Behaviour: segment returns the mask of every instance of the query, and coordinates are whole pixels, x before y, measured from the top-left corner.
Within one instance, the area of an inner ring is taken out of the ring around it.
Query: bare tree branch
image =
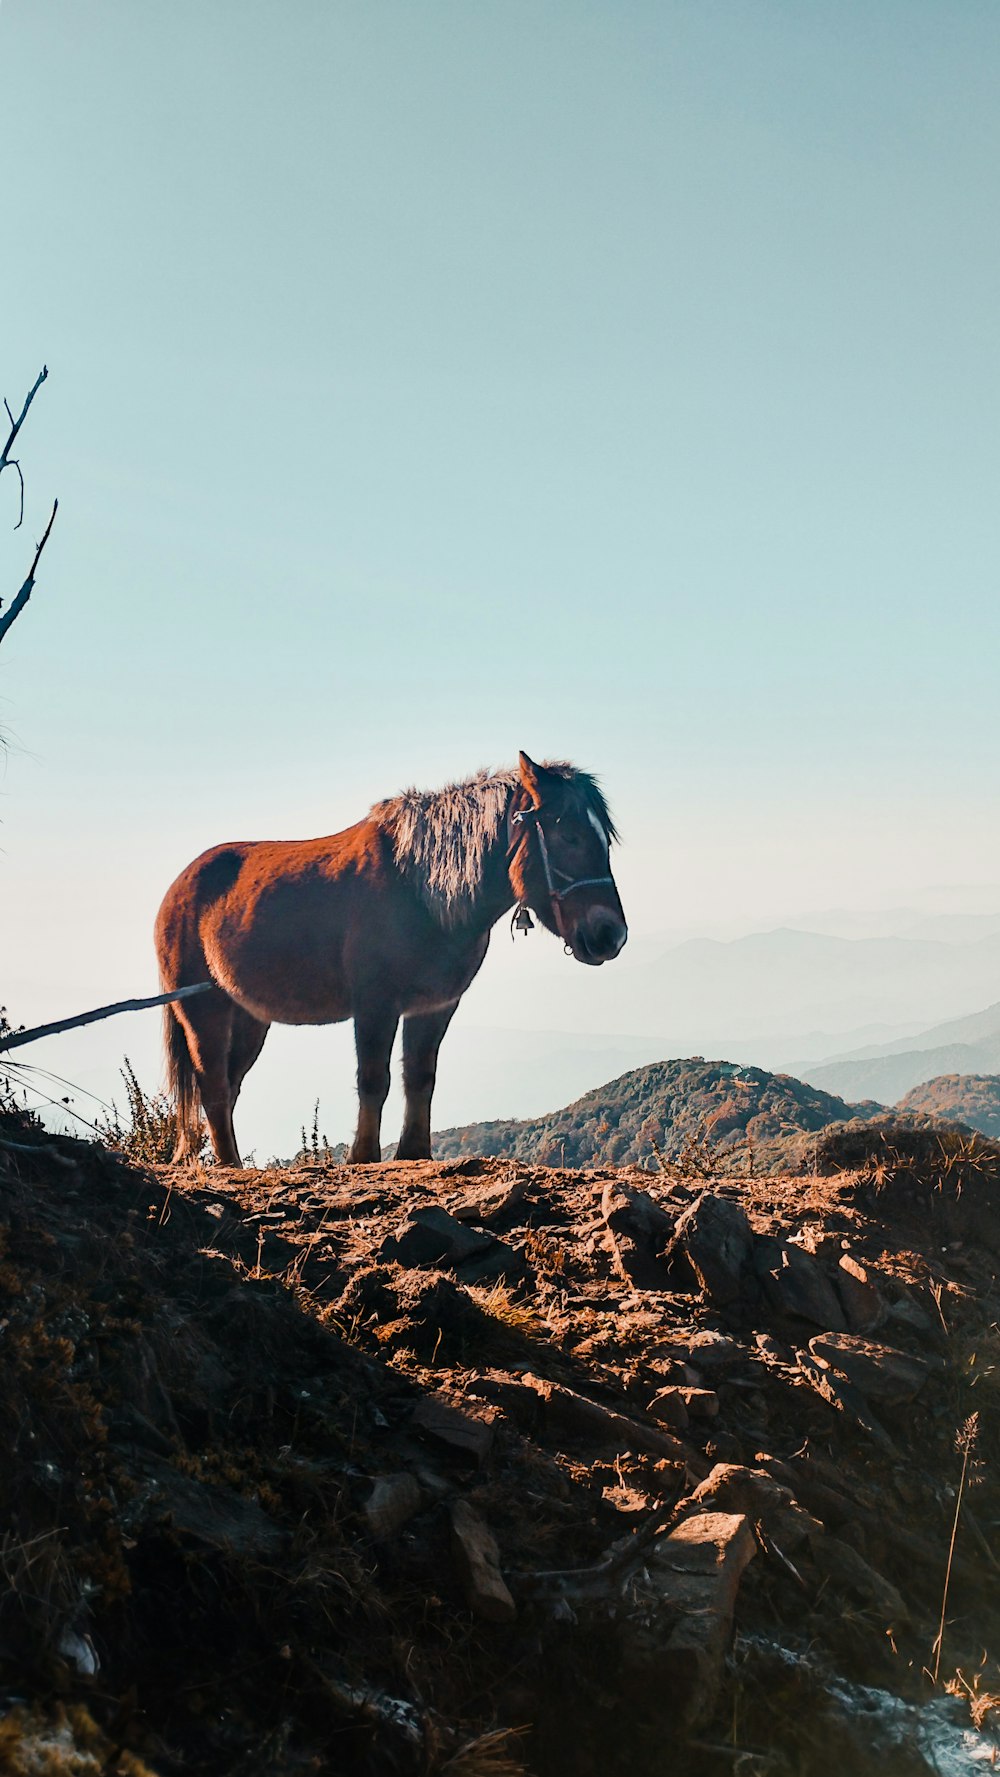
[[[48,373],[47,366],[43,365],[38,377],[26,397],[20,414],[16,420],[5,398],[4,405],[11,423],[9,434],[0,452],[0,476],[10,461],[10,451],[24,422],[34,398],[43,382],[47,379]]]
[[[20,488],[20,502],[19,517],[14,529],[20,528],[24,518],[24,480],[19,460],[11,457],[5,467],[10,467],[16,469],[19,478]]]
[[[213,979],[152,996],[114,1003],[71,1017],[27,1030],[18,1031],[0,1039],[0,1055],[25,1044],[119,1014],[159,1006],[206,992],[217,986]]]
[[[4,397],[4,406],[10,424],[8,434],[0,450],[0,478],[7,468],[15,469],[19,479],[20,500],[19,515],[15,530],[21,527],[24,517],[25,483],[19,460],[10,454],[37,392],[49,374],[44,364],[34,383],[25,398],[19,415],[15,417],[8,401]],[[43,536],[36,549],[30,572],[6,613],[0,617],[0,643],[31,597],[39,561],[50,534],[58,506],[56,499]]]
[[[41,555],[49,538],[58,508],[58,500],[55,500],[45,532],[37,546],[29,575],[23,583],[7,612],[0,617],[0,644],[4,639],[7,633],[29,600],[35,581],[35,575]]]

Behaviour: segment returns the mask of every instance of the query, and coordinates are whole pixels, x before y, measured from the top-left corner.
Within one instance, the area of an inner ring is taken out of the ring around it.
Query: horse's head
[[[520,786],[511,805],[510,883],[519,901],[530,908],[546,928],[560,937],[577,960],[595,966],[617,957],[627,938],[627,924],[610,866],[610,844],[616,834],[601,793],[593,779],[569,766],[539,766],[522,751],[519,756]]]

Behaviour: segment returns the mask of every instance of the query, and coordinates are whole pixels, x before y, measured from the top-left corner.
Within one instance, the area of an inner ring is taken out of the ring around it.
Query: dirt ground
[[[926,1772],[932,1766],[911,1735],[887,1756],[836,1701],[859,1683],[919,1704],[952,1683],[988,1734],[999,1647],[1000,1190],[982,1156],[942,1166],[932,1143],[824,1178],[738,1180],[621,1170],[565,1171],[496,1160],[244,1172],[135,1170],[106,1148],[0,1124],[0,1402],[6,1455],[0,1475],[0,1772],[241,1773],[451,1773],[453,1777],[670,1772]],[[934,1649],[963,1464],[965,1469],[941,1650]]]

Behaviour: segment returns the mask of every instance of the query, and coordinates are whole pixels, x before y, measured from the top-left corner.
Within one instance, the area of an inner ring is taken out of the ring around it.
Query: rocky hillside
[[[793,1078],[723,1061],[709,1062],[696,1057],[662,1062],[633,1070],[590,1092],[566,1108],[542,1118],[481,1123],[440,1132],[434,1136],[435,1153],[441,1160],[473,1154],[505,1155],[542,1164],[576,1166],[640,1164],[655,1162],[657,1154],[672,1162],[696,1153],[724,1172],[764,1170],[787,1150],[788,1139],[860,1116],[876,1115],[882,1107],[873,1103],[854,1105]]]
[[[101,1148],[23,1128],[0,1122],[0,1399],[6,1454],[0,1473],[0,1770],[24,1777],[306,1777],[608,1777],[730,1777],[736,1767],[760,1777],[925,1776],[990,1767],[989,1722],[1000,1627],[993,1534],[1000,1517],[1000,1417],[990,1409],[1000,1372],[1000,1148],[977,1137],[944,1157],[938,1139],[910,1131],[905,1149],[855,1141],[854,1170],[827,1178],[722,1180],[608,1169],[576,1172],[498,1160],[259,1171],[135,1169]],[[938,1684],[929,1681],[962,1456],[956,1432],[974,1453],[976,1488],[959,1515]]]
[[[915,1087],[900,1100],[896,1108],[901,1114],[919,1113],[938,1119],[954,1120],[996,1138],[1000,1137],[1000,1078],[996,1075],[944,1074]]]

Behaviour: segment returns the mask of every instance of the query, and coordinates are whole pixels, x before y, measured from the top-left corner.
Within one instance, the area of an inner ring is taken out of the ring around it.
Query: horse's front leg
[[[355,1017],[355,1036],[358,1064],[359,1118],[355,1137],[347,1156],[348,1163],[369,1163],[381,1160],[380,1134],[382,1110],[389,1090],[390,1078],[390,1059],[399,1017],[395,1010],[381,1009]]]
[[[433,1012],[405,1017],[403,1028],[403,1068],[405,1099],[404,1121],[396,1157],[403,1160],[431,1159],[431,1101],[435,1083],[439,1046],[456,1008],[456,1003]]]

